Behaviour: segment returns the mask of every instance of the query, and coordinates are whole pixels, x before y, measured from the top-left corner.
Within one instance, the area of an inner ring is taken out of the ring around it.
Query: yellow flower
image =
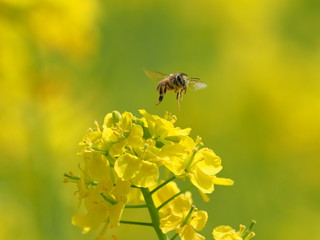
[[[115,184],[110,184],[111,182],[107,174],[105,177],[106,180],[101,179],[101,181],[94,186],[88,186],[88,184],[81,184],[81,186],[86,185],[86,190],[85,195],[82,194],[84,205],[87,212],[86,214],[83,213],[75,214],[72,219],[72,223],[77,226],[81,227],[83,229],[83,233],[87,233],[98,228],[103,222],[106,226],[106,228],[113,228],[118,226],[125,205],[127,201],[126,196],[130,190],[130,183],[118,179]],[[82,178],[80,182],[83,183]]]
[[[102,190],[102,185],[99,185],[94,188],[87,189],[87,191],[84,200],[84,206],[87,211],[87,213],[85,214],[81,213],[73,215],[72,222],[73,224],[82,228],[83,229],[83,233],[87,233],[98,228],[102,222],[104,222],[108,215],[108,203],[101,197],[100,193]]]
[[[180,192],[180,190],[175,182],[170,182],[164,186],[152,195],[153,199],[153,200],[156,206],[157,207],[158,207],[167,200],[171,197]]]
[[[210,149],[206,148],[202,148],[198,151],[197,146],[201,143],[199,138],[195,141],[191,138],[187,136],[181,138],[180,143],[175,143],[171,145],[165,146],[162,149],[162,153],[167,155],[169,157],[167,159],[163,158],[163,164],[178,177],[188,176],[193,185],[197,187],[201,192],[206,193],[212,193],[214,190],[214,184],[225,185],[232,185],[233,183],[232,179],[219,178],[214,176],[222,170],[221,159]]]
[[[148,132],[153,139],[160,143],[165,144],[171,143],[171,141],[178,141],[181,136],[186,136],[190,134],[191,128],[181,129],[178,127],[174,127],[173,122],[160,117],[156,115],[152,115],[148,113],[144,110],[139,110],[140,114],[144,117],[141,121],[145,122],[147,129],[148,127]]]
[[[244,225],[240,225],[240,229],[239,231],[235,231],[234,229],[229,226],[219,226],[214,229],[212,233],[215,240],[248,240],[254,237],[255,236],[254,232],[245,233],[246,228]]]
[[[87,179],[92,181],[93,180],[99,181],[106,178],[106,176],[108,176],[110,172],[110,165],[105,155],[92,151],[84,151],[83,153],[84,165],[85,163],[84,168],[83,170]]]
[[[167,156],[167,158],[163,158],[163,163],[166,167],[167,168],[177,176],[181,176],[185,175],[188,166],[187,165],[194,151],[195,146],[195,142],[188,136],[186,136],[181,138],[181,139],[178,143],[174,143],[170,145],[166,145],[162,147],[162,151],[161,151],[163,155]]]
[[[142,127],[139,125],[132,122],[137,120],[130,112],[125,112],[121,115],[119,112],[115,111],[114,112],[107,114],[104,121],[102,136],[105,142],[109,143],[110,148],[108,149],[108,153],[112,158],[116,158],[127,151],[126,147],[127,148],[136,149],[144,147],[144,143],[143,136],[144,133]]]
[[[180,228],[183,224],[184,220],[187,216],[191,208],[191,201],[192,203],[191,196],[188,194],[182,194],[177,197],[165,206],[166,207],[161,208],[159,213],[160,215],[160,227],[164,233]]]
[[[103,126],[100,128],[98,124],[85,136],[82,143],[85,147],[82,152],[84,165],[78,165],[81,170],[80,178],[72,174],[65,174],[72,181],[77,183],[80,203],[84,204],[86,212],[74,215],[72,223],[82,228],[85,234],[105,224],[99,236],[102,237],[104,232],[109,228],[118,227],[125,205],[130,201],[136,204],[144,200],[149,203],[152,197],[153,204],[141,205],[148,208],[150,212],[155,212],[159,214],[160,226],[156,232],[161,231],[165,234],[173,230],[182,240],[205,239],[198,232],[204,228],[208,217],[206,211],[199,211],[193,206],[190,192],[182,193],[176,184],[172,180],[176,177],[183,178],[188,177],[193,185],[204,194],[213,192],[215,184],[228,185],[234,184],[232,180],[215,176],[222,170],[221,160],[211,149],[203,147],[200,137],[195,140],[188,136],[191,128],[183,129],[174,126],[175,117],[168,115],[164,118],[149,114],[144,110],[139,110],[143,117],[139,119],[128,112],[120,113],[115,111],[106,115]],[[176,175],[167,180],[165,184],[159,188],[159,169],[162,165]],[[220,236],[217,228],[214,236]],[[145,191],[147,187],[156,191]],[[153,205],[154,211],[149,209]],[[247,235],[245,240],[249,240]]]
[[[105,156],[97,152],[89,150],[84,150],[82,154],[84,161],[84,165],[81,169],[81,173],[79,179],[77,183],[80,203],[81,205],[82,200],[89,196],[97,187],[102,189],[111,191],[114,187],[114,180],[115,182],[114,176],[112,173],[112,169],[109,164]]]
[[[82,228],[83,229],[82,233],[85,234],[93,230],[97,229],[106,218],[108,213],[108,210],[106,206],[97,205],[97,206],[90,211],[86,214],[75,214],[72,219],[72,224]]]
[[[132,114],[128,112],[125,112],[121,115],[119,112],[115,111],[114,112],[107,114],[104,120],[102,137],[106,140],[104,141],[115,143],[120,142],[129,136],[130,132],[132,128],[132,122],[134,118]]]
[[[180,195],[171,202],[167,206],[160,210],[160,226],[163,232],[166,233],[174,229],[179,235],[182,240],[204,239],[204,237],[200,235],[197,231],[201,231],[204,227],[207,221],[208,217],[207,212],[203,211],[198,211],[195,207],[191,206],[191,196],[188,192],[187,194]]]
[[[130,180],[136,176],[139,171],[141,167],[141,162],[139,158],[133,155],[126,153],[118,158],[115,164],[115,171],[119,177],[120,178],[125,181],[126,181]]]
[[[205,225],[208,217],[206,211],[198,211],[192,205],[191,193],[187,192],[178,196],[161,208],[159,212],[160,218],[160,227],[164,233],[168,233],[170,231],[175,230],[179,235],[182,240],[204,239],[205,238],[196,232],[201,231]],[[158,207],[163,203],[176,194],[180,192],[179,188],[177,186],[175,182],[170,182],[159,190],[153,195],[153,199],[155,203]]]
[[[190,224],[189,224],[177,230],[178,234],[179,233],[181,239],[184,240],[205,240],[205,237],[204,237],[195,231],[195,228]]]
[[[144,199],[142,194],[140,190],[141,189],[135,188],[131,188],[127,196],[127,199],[128,203],[136,204],[136,205],[141,203],[144,202]]]
[[[85,146],[84,150],[89,151],[93,151],[98,150],[107,152],[110,148],[111,146],[110,142],[106,141],[102,138],[102,133],[100,129],[96,129],[94,130],[90,129],[91,131],[84,137],[82,142],[80,142],[81,147],[82,146]]]
[[[153,185],[157,184],[159,177],[159,171],[157,165],[154,163],[146,161],[141,161],[141,167],[139,171],[136,176],[132,179],[132,183],[136,186],[140,187],[144,187],[144,188],[153,186]]]
[[[151,187],[157,183],[159,176],[158,166],[154,163],[140,159],[136,156],[127,153],[122,155],[116,160],[114,168],[119,178],[125,181],[131,181],[135,186],[140,187]]]

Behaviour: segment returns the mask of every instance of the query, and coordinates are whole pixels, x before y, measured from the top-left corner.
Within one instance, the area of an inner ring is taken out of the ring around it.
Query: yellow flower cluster
[[[173,180],[177,178],[189,179],[192,186],[197,187],[202,194],[213,193],[215,184],[232,185],[233,181],[229,179],[219,178],[215,175],[222,171],[221,160],[211,149],[205,148],[199,136],[194,140],[189,135],[191,128],[182,129],[174,126],[176,120],[175,116],[168,114],[163,118],[148,113],[144,110],[140,110],[141,118],[137,118],[127,111],[122,114],[116,111],[106,114],[102,128],[97,124],[84,138],[81,144],[85,147],[82,152],[85,164],[80,164],[81,173],[79,177],[71,173],[65,175],[67,181],[73,181],[77,183],[80,203],[84,205],[87,212],[74,215],[72,223],[82,228],[84,233],[95,229],[104,224],[102,233],[109,228],[117,227],[121,223],[130,223],[126,221],[120,221],[124,207],[135,207],[128,202],[138,204],[141,198],[145,201],[145,205],[136,205],[136,207],[147,207],[151,216],[152,223],[160,239],[166,239],[166,234],[172,230],[184,240],[193,239],[205,239],[197,232],[202,230],[206,223],[208,217],[206,211],[198,211],[192,204],[191,193],[185,190],[181,191]],[[162,170],[172,173],[169,179],[159,179]],[[147,223],[135,223],[142,225],[150,225]]]

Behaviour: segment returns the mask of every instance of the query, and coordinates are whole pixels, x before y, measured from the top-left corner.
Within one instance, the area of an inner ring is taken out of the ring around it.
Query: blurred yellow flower
[[[72,224],[80,227],[84,230],[81,232],[85,234],[87,233],[98,228],[102,222],[104,222],[107,216],[108,212],[108,208],[105,206],[98,205],[86,214],[75,214],[72,219]]]
[[[98,30],[95,26],[98,16],[98,5],[97,1],[73,0],[64,1],[62,0],[47,0],[43,1],[34,1],[33,5],[28,12],[27,22],[33,34],[39,45],[59,50],[67,53],[71,56],[77,56],[90,53],[94,50],[98,35]]]
[[[215,240],[248,240],[254,237],[256,235],[252,232],[250,232],[246,233],[246,228],[244,225],[240,225],[240,229],[239,231],[235,231],[234,229],[229,226],[219,226],[214,229],[212,233]]]
[[[79,213],[74,215],[72,221],[73,224],[82,228],[83,229],[83,233],[87,233],[98,228],[104,222],[107,228],[113,228],[118,226],[124,208],[127,201],[126,196],[130,190],[130,182],[121,181],[120,178],[116,183],[110,186],[109,181],[107,181],[107,185],[103,184],[103,182],[99,182],[95,188],[88,189],[84,199],[84,205],[87,212],[86,214]]]

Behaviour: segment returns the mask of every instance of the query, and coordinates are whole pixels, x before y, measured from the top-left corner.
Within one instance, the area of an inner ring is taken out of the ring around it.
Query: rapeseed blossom
[[[204,193],[212,193],[214,190],[214,184],[227,185],[232,185],[233,181],[229,179],[219,178],[214,176],[222,170],[221,160],[211,149],[205,148],[199,148],[202,146],[201,139],[198,137],[195,142],[190,136],[186,136],[181,138],[179,142],[164,146],[162,150],[169,158],[164,161],[164,165],[178,177],[188,177],[194,186]]]
[[[160,220],[160,227],[164,233],[175,230],[179,234],[180,238],[184,240],[193,239],[203,239],[205,238],[196,232],[201,231],[205,225],[208,219],[208,215],[206,211],[198,211],[192,204],[191,192],[187,192],[184,194],[182,194],[176,197],[171,201],[159,210]],[[179,194],[180,190],[175,182],[171,182],[165,186],[155,193],[153,197],[155,202],[158,207],[164,202],[168,200],[172,196]]]
[[[252,226],[256,223],[255,222],[254,220],[249,228],[249,232],[244,225],[240,225],[240,230],[238,231],[229,226],[219,226],[213,229],[212,235],[213,235],[214,240],[249,240],[255,236],[255,233],[251,231]]]
[[[103,226],[98,238],[102,239],[105,232],[110,228],[116,227],[120,224],[133,224],[153,226],[159,239],[166,240],[168,233],[177,235],[183,240],[201,240],[205,239],[199,232],[203,229],[209,216],[206,211],[197,209],[192,202],[191,193],[185,189],[181,190],[175,181],[177,179],[189,179],[190,187],[195,187],[203,194],[213,193],[215,184],[226,185],[232,185],[234,181],[224,178],[220,178],[216,176],[222,170],[221,159],[210,149],[204,146],[199,136],[195,140],[189,136],[191,128],[184,129],[174,126],[176,117],[166,113],[164,118],[150,114],[144,110],[140,110],[141,117],[139,118],[128,112],[120,113],[116,111],[107,114],[101,127],[96,122],[94,128],[90,129],[88,133],[80,144],[84,148],[80,153],[83,157],[83,161],[79,165],[80,172],[77,176],[72,172],[65,174],[67,182],[76,182],[78,189],[79,205],[84,207],[84,212],[73,215],[72,223],[82,228],[84,234]],[[151,218],[151,223],[145,223],[122,220],[122,214],[125,208],[147,208]],[[222,229],[216,228],[214,232],[214,237],[220,240],[224,239],[222,235]],[[167,179],[163,179],[161,172],[172,173]]]

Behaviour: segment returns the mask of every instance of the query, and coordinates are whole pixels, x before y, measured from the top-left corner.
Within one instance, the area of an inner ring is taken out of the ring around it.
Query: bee
[[[158,83],[156,87],[156,89],[159,94],[159,96],[157,106],[161,103],[163,99],[165,94],[169,91],[173,91],[176,95],[177,102],[179,111],[180,111],[180,103],[183,99],[183,95],[186,94],[188,88],[189,89],[194,90],[198,90],[207,87],[207,84],[203,82],[199,81],[198,82],[199,78],[188,77],[188,75],[184,73],[173,73],[169,75],[167,75],[162,73],[144,69],[145,74],[151,79],[157,81]]]

